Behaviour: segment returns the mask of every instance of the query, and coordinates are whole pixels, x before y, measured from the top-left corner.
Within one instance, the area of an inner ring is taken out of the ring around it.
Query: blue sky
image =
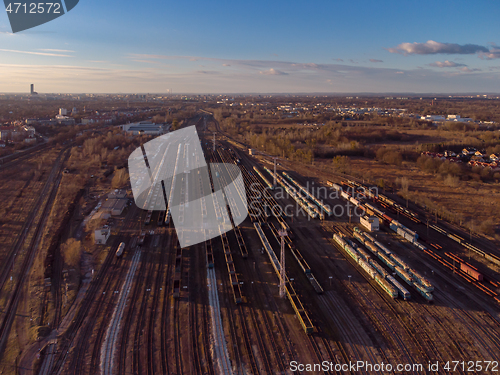
[[[500,92],[500,2],[483,0],[474,1],[322,1],[256,1],[250,2],[220,1],[153,1],[145,2],[80,0],[79,4],[67,14],[51,22],[23,32],[12,34],[6,12],[0,12],[0,92],[26,92],[32,82],[40,93],[123,92],[164,93],[171,88],[174,93],[275,92],[326,92],[339,93],[362,92],[434,92],[439,93]]]

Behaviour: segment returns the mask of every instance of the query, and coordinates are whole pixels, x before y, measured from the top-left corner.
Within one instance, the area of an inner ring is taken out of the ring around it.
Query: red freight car
[[[468,274],[470,276],[479,281],[482,281],[483,279],[483,275],[477,271],[463,263],[460,264],[460,269],[464,272]]]

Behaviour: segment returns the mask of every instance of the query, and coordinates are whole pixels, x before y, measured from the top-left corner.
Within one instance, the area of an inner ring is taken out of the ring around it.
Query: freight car
[[[421,285],[427,292],[433,292],[434,288],[430,282],[416,271],[415,270],[410,268],[407,272],[413,277],[414,281]]]
[[[336,190],[337,190],[341,191],[342,189],[343,188],[339,185],[331,181],[327,181],[327,186],[334,188]]]
[[[366,241],[365,244],[365,246],[375,254],[379,254],[379,250],[378,249],[372,242]]]
[[[433,295],[425,290],[422,286],[417,283],[413,284],[414,288],[426,299],[429,303],[433,301]]]
[[[389,256],[393,253],[382,244],[378,241],[373,241],[376,246],[385,254]]]
[[[369,263],[378,273],[384,277],[386,277],[388,274],[388,272],[382,267],[373,259],[371,259],[370,258]]]
[[[309,274],[307,275],[306,275],[309,281],[313,287],[317,294],[323,294],[324,290],[323,289],[313,274]]]
[[[388,257],[384,254],[380,252],[376,255],[378,255],[379,259],[383,261],[391,270],[395,270],[396,264]]]
[[[363,260],[359,258],[358,261],[358,263],[361,267],[371,278],[376,278],[374,277],[378,274],[377,273],[373,267],[369,264]]]
[[[401,267],[402,269],[407,270],[409,269],[409,266],[400,258],[396,255],[391,253],[390,256],[391,260]]]
[[[394,299],[398,297],[398,290],[384,279],[382,276],[376,275],[375,278],[376,282],[382,287],[382,289]]]
[[[483,281],[484,278],[483,275],[476,270],[463,263],[460,264],[460,269],[467,274],[472,277],[476,280],[481,281]]]
[[[411,286],[414,285],[413,282],[412,278],[405,270],[398,266],[395,266],[395,270],[396,274],[402,278],[407,284]]]
[[[404,300],[408,300],[411,296],[407,289],[402,286],[392,275],[389,275],[386,277],[389,282],[390,282],[397,288],[399,293]]]
[[[362,235],[361,235],[357,232],[355,231],[353,235],[353,236],[356,240],[362,244],[365,244],[365,241]]]

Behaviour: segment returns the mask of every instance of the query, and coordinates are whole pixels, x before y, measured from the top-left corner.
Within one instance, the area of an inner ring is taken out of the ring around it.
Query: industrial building
[[[94,231],[94,240],[95,244],[106,244],[107,241],[110,236],[111,232],[109,228],[102,228]]]
[[[379,231],[379,218],[374,216],[365,216],[360,218],[360,221],[361,225],[371,232],[375,231]]]
[[[122,214],[128,203],[126,192],[119,190],[117,190],[107,195],[108,196],[107,200],[102,204],[101,208],[101,212],[105,212],[110,214],[113,216],[118,216]]]
[[[149,121],[141,121],[143,122],[132,123],[120,126],[122,130],[129,134],[134,135],[161,135],[166,133],[170,128],[170,124],[156,124]]]

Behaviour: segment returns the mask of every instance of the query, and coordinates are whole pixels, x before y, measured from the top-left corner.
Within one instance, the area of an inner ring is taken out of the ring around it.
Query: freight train
[[[357,264],[373,279],[374,279],[387,294],[393,298],[397,298],[399,293],[397,289],[385,280],[384,276],[380,276],[376,269],[369,263],[362,258],[369,256],[365,252],[363,256],[359,251],[356,251],[352,246],[348,244],[346,240],[338,234],[334,234],[333,238],[338,244],[350,257],[354,259]]]
[[[409,285],[414,287],[427,301],[431,302],[433,299],[432,293],[434,290],[434,286],[424,277],[415,270],[411,268],[399,257],[384,246],[379,242],[374,240],[372,236],[367,233],[361,231],[356,226],[354,229],[354,238],[375,254],[387,266]],[[396,288],[404,299],[410,298],[409,292],[401,286],[401,284],[396,284],[386,276]],[[380,271],[377,267],[373,267],[382,275],[385,270]]]
[[[323,202],[318,199],[312,194],[304,187],[296,181],[288,174],[286,172],[282,172],[283,175],[289,180],[301,191],[318,206],[325,212],[330,216],[332,215],[332,212],[329,206],[324,204]]]

